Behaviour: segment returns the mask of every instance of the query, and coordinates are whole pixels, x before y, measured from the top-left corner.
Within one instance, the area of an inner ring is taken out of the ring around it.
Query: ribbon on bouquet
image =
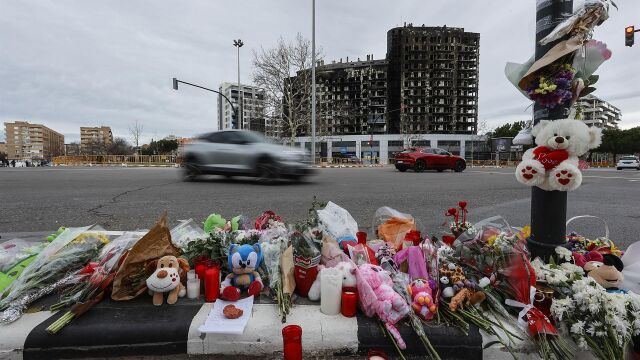
[[[511,299],[506,299],[504,304],[522,309],[518,315],[518,324],[522,327],[529,330],[532,336],[542,333],[554,335],[557,335],[557,330],[545,315],[533,305],[537,289],[531,285],[530,290],[529,302],[527,304]]]

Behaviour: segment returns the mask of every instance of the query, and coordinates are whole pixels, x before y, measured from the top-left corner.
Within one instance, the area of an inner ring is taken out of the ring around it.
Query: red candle
[[[351,291],[347,291],[343,290],[342,294],[341,303],[341,312],[343,316],[347,317],[351,317],[355,316],[356,312],[357,300],[357,293]]]
[[[302,328],[297,325],[288,325],[282,329],[283,342],[284,350],[284,360],[302,360],[302,347],[301,340]]]
[[[207,260],[205,259],[200,259],[195,261],[195,271],[197,275],[198,278],[202,281],[204,278],[205,271],[207,268]]]
[[[219,268],[216,267],[206,268],[204,276],[205,300],[208,302],[214,302],[219,297],[220,289],[220,275]]]
[[[358,243],[361,244],[366,245],[367,239],[367,233],[362,231],[360,231],[356,233],[356,236],[358,240]]]

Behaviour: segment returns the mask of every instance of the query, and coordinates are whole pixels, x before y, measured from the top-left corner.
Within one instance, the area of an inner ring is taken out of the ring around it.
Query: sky
[[[217,96],[210,92],[184,86],[178,92],[172,89],[172,77],[216,89],[223,82],[237,82],[237,54],[232,39],[242,39],[245,45],[240,52],[241,82],[250,84],[252,51],[274,46],[280,37],[291,41],[299,31],[305,37],[311,38],[311,0],[112,0],[108,1],[86,0],[0,0],[0,123],[21,120],[43,124],[65,135],[65,142],[78,140],[81,126],[111,126],[114,136],[131,139],[128,129],[135,120],[143,124],[143,142],[171,135],[188,136],[215,130],[217,122]],[[480,67],[479,118],[490,129],[505,123],[532,118],[530,104],[506,79],[503,72],[506,61],[524,62],[532,55],[534,48],[535,0],[317,0],[316,5],[316,42],[323,51],[325,62],[342,58],[363,59],[370,53],[378,60],[386,55],[386,31],[407,22],[416,25],[462,27],[467,31],[480,33]],[[636,47],[624,47],[624,26],[636,24],[640,28],[640,0],[616,0],[619,10],[612,10],[608,21],[596,29],[594,38],[607,43],[614,56],[598,70],[600,78],[595,94],[620,108],[623,114],[622,129],[640,125],[640,35],[636,33]]]

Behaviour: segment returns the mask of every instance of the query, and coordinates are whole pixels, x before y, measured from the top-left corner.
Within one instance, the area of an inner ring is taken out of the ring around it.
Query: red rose
[[[447,215],[454,216],[457,214],[458,210],[455,208],[451,208],[449,209],[448,210]]]
[[[467,202],[465,201],[460,201],[458,204],[461,209],[465,209],[467,205]]]
[[[442,241],[446,244],[450,246],[452,246],[452,245],[456,238],[454,236],[450,235],[443,235],[442,237]]]

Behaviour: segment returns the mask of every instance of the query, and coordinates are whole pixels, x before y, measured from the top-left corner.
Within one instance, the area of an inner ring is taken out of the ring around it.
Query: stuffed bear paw
[[[533,186],[537,186],[542,184],[545,180],[545,169],[543,165],[539,162],[535,160],[523,160],[516,168],[515,174],[518,181],[524,185]]]
[[[224,300],[231,301],[236,301],[240,299],[241,293],[239,289],[235,287],[231,286],[228,286],[223,289],[222,293],[222,297]]]
[[[582,181],[582,175],[579,169],[573,165],[569,164],[561,164],[553,169],[549,175],[549,181],[548,179],[549,186],[552,190],[565,191],[570,191],[574,190],[579,187]]]
[[[262,283],[254,280],[249,286],[248,289],[248,295],[251,296],[257,296],[259,295],[261,290],[262,290]]]

